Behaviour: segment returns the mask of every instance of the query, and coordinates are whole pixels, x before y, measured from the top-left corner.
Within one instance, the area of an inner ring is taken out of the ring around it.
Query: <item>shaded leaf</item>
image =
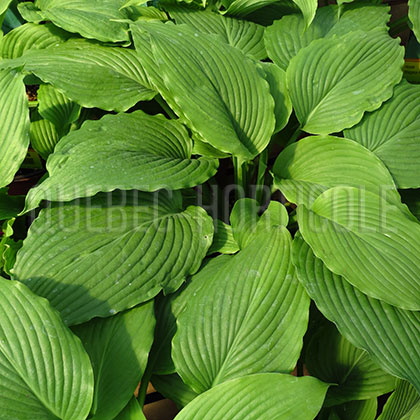
[[[183,408],[199,395],[185,384],[179,376],[176,373],[168,375],[153,375],[151,381],[156,390],[167,398],[173,401],[179,408]]]
[[[56,128],[54,124],[47,120],[42,118],[37,110],[32,112],[30,128],[30,135],[31,145],[36,152],[40,155],[46,160],[50,154],[54,151],[55,146],[58,142],[60,138]]]
[[[293,418],[297,420],[313,420],[320,409],[328,386],[314,378],[308,377],[297,378],[290,375],[271,373],[265,373],[238,378],[216,386],[196,398],[176,416],[176,420],[260,420],[264,418],[272,420],[289,420]]]
[[[345,36],[313,41],[308,47],[301,49],[297,55],[291,60],[287,70],[287,84],[295,111],[303,131],[315,134],[327,134],[341,131],[359,122],[366,111],[373,111],[379,108],[381,104],[392,96],[394,86],[400,82],[402,75],[404,48],[399,45],[399,41],[391,38],[381,28],[367,33],[362,31],[352,32]],[[320,67],[319,62],[324,63]]]
[[[375,112],[366,114],[358,125],[345,131],[345,136],[358,142],[378,156],[385,164],[393,176],[399,188],[415,188],[420,187],[420,137],[419,133],[420,127],[420,87],[404,81],[395,88],[393,97]]]
[[[317,257],[321,259],[332,272],[342,276],[353,285],[368,295],[404,309],[420,310],[420,274],[418,270],[420,263],[420,223],[413,218],[408,217],[401,208],[387,202],[380,196],[360,189],[345,187],[336,187],[325,192],[317,198],[310,209],[300,205],[297,210],[299,227],[304,239],[311,247]]]
[[[0,220],[9,219],[16,216],[20,212],[23,207],[24,197],[22,196],[12,196],[8,195],[6,188],[0,188]]]
[[[132,27],[135,44],[148,75],[170,106],[195,132],[199,133],[202,139],[220,151],[230,153],[245,160],[252,159],[266,147],[274,130],[275,120],[273,99],[270,94],[268,84],[258,71],[257,64],[237,49],[222,42],[214,36],[195,32],[186,25],[179,25],[156,23],[144,23]],[[143,50],[150,50],[150,42],[153,59],[144,55]],[[145,40],[143,30],[150,34],[149,41]]]
[[[96,316],[106,317],[151,299],[163,289],[167,294],[179,289],[186,276],[197,271],[212,241],[213,231],[212,220],[202,208],[191,206],[182,212],[180,193],[149,194],[132,191],[103,194],[88,200],[78,200],[63,204],[53,204],[51,208],[43,210],[32,226],[17,259],[14,271],[14,277],[26,283],[34,292],[47,298],[61,312],[66,323],[70,325],[84,322]]]
[[[122,411],[115,419],[116,420],[146,420],[146,419],[140,406],[136,398],[132,397],[130,401],[127,405]]]
[[[0,140],[0,188],[9,184],[13,179],[26,155],[29,144],[29,117],[28,102],[23,81],[23,74],[19,73],[14,70],[0,70]]]
[[[336,324],[341,334],[357,347],[364,349],[369,352],[371,358],[392,375],[408,380],[420,391],[420,374],[417,368],[420,364],[420,312],[405,311],[375,299],[369,297],[352,286],[341,277],[330,272],[325,266],[320,259],[316,258],[310,248],[303,240],[300,235],[296,235],[293,246],[293,259],[299,279],[324,316]]]
[[[127,190],[136,189],[144,191],[155,191],[165,188],[172,190],[193,187],[206,181],[217,172],[218,160],[204,158],[192,159],[192,141],[188,136],[188,132],[178,121],[168,120],[161,115],[151,116],[141,111],[137,111],[130,114],[107,115],[99,121],[88,121],[78,130],[72,132],[59,142],[53,155],[48,159],[47,166],[49,177],[35,189],[32,190],[28,198],[27,210],[36,207],[43,198],[53,201],[69,201],[75,198],[92,196],[101,191],[108,192],[117,189]]]
[[[153,306],[153,301],[106,319],[93,319],[89,323],[74,327],[73,332],[79,336],[92,362],[95,380],[95,389],[90,418],[100,420],[113,420],[117,414],[121,412],[130,400],[143,375],[147,364],[149,351],[152,345],[155,322]]]
[[[415,35],[418,40],[420,39],[420,5],[418,1],[416,0],[408,0],[409,12],[409,18],[411,22],[413,27],[413,31]]]
[[[376,417],[378,405],[376,397],[373,399],[367,400],[353,401],[329,408],[324,408],[318,417],[318,420],[374,420]]]
[[[20,14],[23,18],[25,21],[33,23],[39,23],[46,19],[43,16],[41,11],[35,6],[34,2],[28,1],[20,2],[17,4],[17,8]]]
[[[0,327],[0,410],[3,417],[8,419],[17,418],[24,420],[40,419],[45,420],[50,419],[79,420],[87,417],[92,402],[93,388],[93,375],[89,359],[80,342],[63,323],[59,315],[46,300],[33,294],[25,285],[0,278],[0,316],[2,321]]]
[[[229,254],[233,254],[237,252],[239,248],[238,244],[234,238],[233,233],[232,227],[218,219],[216,219],[214,223],[215,225],[215,230],[213,242],[208,252],[209,255],[215,253]]]

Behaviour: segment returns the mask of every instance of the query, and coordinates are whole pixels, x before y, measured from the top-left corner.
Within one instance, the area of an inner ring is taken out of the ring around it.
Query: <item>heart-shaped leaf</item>
[[[91,359],[95,378],[95,389],[92,409],[90,418],[98,420],[113,420],[118,413],[127,405],[141,379],[147,364],[149,351],[152,345],[155,322],[153,306],[153,301],[106,319],[95,318],[87,323],[73,328],[73,332],[78,335]]]
[[[14,277],[24,282],[37,294],[47,297],[60,312],[68,325],[85,322],[95,316],[106,317],[151,299],[163,289],[167,293],[176,291],[188,275],[197,271],[212,241],[214,223],[202,208],[191,206],[182,211],[181,194],[166,192],[151,194],[131,191],[99,195],[91,199],[53,204],[52,208],[44,210],[31,226],[28,236],[18,256],[14,271]]]
[[[293,105],[298,119],[304,132],[316,134],[327,134],[339,132],[354,125],[359,122],[366,111],[373,111],[379,108],[381,104],[392,96],[394,86],[400,82],[402,75],[404,48],[399,45],[399,41],[391,38],[381,28],[367,33],[362,31],[352,32],[345,36],[313,41],[308,47],[301,49],[297,55],[291,60],[287,70],[287,83]]]
[[[46,300],[33,294],[25,285],[0,278],[0,394],[0,410],[2,418],[29,420],[35,419],[50,420],[59,418],[65,420],[76,420],[85,419],[89,413],[93,394],[93,374],[89,359],[80,341],[63,323],[59,315]]]
[[[297,210],[299,227],[304,239],[332,272],[342,276],[352,284],[368,295],[404,309],[413,310],[420,310],[420,274],[418,268],[420,264],[420,223],[406,214],[400,207],[389,203],[379,196],[361,189],[346,187],[336,187],[325,192],[317,198],[310,209],[300,205]]]
[[[345,131],[345,136],[358,142],[378,156],[385,164],[393,176],[399,188],[420,188],[420,87],[404,81],[395,88],[393,97],[375,112],[366,114],[361,122],[356,126]]]
[[[139,101],[152,99],[156,93],[151,87],[135,51],[117,47],[107,47],[77,39],[68,41],[57,46],[46,49],[33,51],[29,50],[23,56],[13,60],[5,60],[0,63],[2,67],[19,67],[23,66],[25,70],[34,74],[45,82],[49,83],[62,92],[73,101],[85,107],[91,108],[96,107],[110,111],[125,111],[134,105]],[[101,88],[92,89],[92,81]],[[71,79],[67,76],[71,74]],[[106,90],[101,87],[106,86]]]
[[[186,129],[179,122],[168,120],[161,115],[150,116],[141,111],[137,111],[130,114],[108,115],[97,121],[88,121],[78,130],[72,132],[61,140],[48,160],[47,167],[50,176],[36,188],[32,190],[28,199],[27,210],[36,207],[43,198],[53,201],[68,201],[78,197],[90,197],[101,191],[108,192],[117,189],[127,190],[136,189],[144,191],[155,191],[165,188],[172,190],[193,187],[204,182],[214,175],[218,166],[218,160],[203,158],[195,159],[191,158],[193,144]]]
[[[294,369],[301,350],[303,335],[307,328],[309,301],[303,290],[294,278],[290,255],[291,236],[284,226],[277,226],[254,235],[254,239],[236,255],[232,257],[214,273],[210,271],[206,279],[200,280],[203,284],[188,301],[188,305],[178,318],[178,331],[173,340],[172,355],[177,371],[185,383],[195,391],[200,393],[222,382],[249,374],[264,372],[290,372]]]
[[[276,20],[273,25],[267,28],[265,34],[265,42],[269,56],[281,69],[286,70],[291,59],[296,56],[301,49],[306,47],[313,41],[320,38],[326,38],[339,35],[344,35],[358,30],[369,31],[376,28],[380,28],[387,29],[387,23],[390,19],[389,10],[389,6],[385,6],[360,5],[356,8],[347,8],[340,14],[337,5],[331,5],[319,8],[311,25],[307,29],[305,19],[301,16],[296,14],[284,16],[280,20]]]
[[[218,37],[197,32],[185,25],[179,25],[156,23],[143,23],[132,27],[135,44],[148,75],[173,110],[205,141],[220,151],[229,153],[246,160],[252,159],[266,147],[275,128],[274,102],[267,82],[260,73],[256,63],[247,57],[239,50],[222,42]],[[149,43],[153,54],[153,61],[143,51],[150,50]],[[144,36],[143,30],[151,36],[148,42]]]
[[[296,235],[293,246],[293,259],[299,279],[324,316],[336,324],[341,334],[357,347],[364,349],[369,352],[370,356],[385,370],[394,375],[409,381],[420,391],[420,374],[417,368],[420,364],[420,312],[405,311],[372,298],[362,293],[341,277],[330,272],[325,266],[320,259],[316,258],[311,249],[303,240],[300,235]]]
[[[29,118],[28,101],[26,95],[25,86],[23,82],[24,75],[13,70],[6,70],[0,70],[0,140],[0,188],[9,184],[13,179],[26,155],[29,144]]]
[[[401,200],[392,177],[385,166],[372,152],[350,140],[331,136],[323,137],[307,137],[287,147],[278,157],[273,167],[274,184],[286,197],[291,203],[303,204],[309,207],[320,194],[330,188],[338,186],[349,186],[362,188],[384,196],[391,202],[399,204]]]
[[[263,419],[278,420],[289,420],[293,418],[299,420],[313,420],[316,416],[322,405],[328,386],[314,378],[308,377],[297,378],[290,375],[271,373],[265,373],[241,377],[218,385],[197,397],[176,416],[175,420],[259,420]]]
[[[379,396],[392,391],[395,387],[395,378],[385,372],[372,360],[367,352],[354,346],[338,332],[334,325],[329,324],[318,329],[311,339],[305,352],[306,356],[305,362],[310,374],[327,383],[334,384],[329,388],[324,406],[328,407],[356,400],[365,400]]]

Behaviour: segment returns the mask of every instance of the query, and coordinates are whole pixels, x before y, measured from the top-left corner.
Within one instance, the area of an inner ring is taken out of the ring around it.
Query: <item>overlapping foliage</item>
[[[317,0],[204,0],[148,2],[140,0],[37,0],[33,2],[0,0],[0,16],[14,10],[24,23],[0,37],[0,219],[3,223],[0,255],[0,418],[85,420],[144,419],[142,409],[148,382],[179,406],[178,420],[325,420],[375,420],[379,399],[392,392],[379,418],[383,420],[418,419],[420,415],[420,133],[420,90],[403,79],[404,47],[388,34],[389,7],[376,0],[344,0],[320,7]],[[29,145],[45,162],[45,175],[25,196],[10,196],[7,187],[22,168]],[[413,32],[420,37],[420,0],[409,0]],[[35,89],[36,98],[25,96]]]

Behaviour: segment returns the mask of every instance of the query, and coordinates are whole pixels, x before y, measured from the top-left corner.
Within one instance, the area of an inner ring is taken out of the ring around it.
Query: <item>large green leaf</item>
[[[121,0],[37,0],[35,4],[40,10],[45,19],[51,21],[56,25],[70,32],[78,33],[87,38],[97,39],[106,42],[125,42],[129,40],[127,23],[123,23],[119,21],[129,18],[124,9],[120,9],[124,2]]]
[[[34,110],[31,114],[30,135],[31,145],[34,150],[46,160],[50,154],[54,151],[55,146],[59,140],[59,135],[55,126],[55,125],[48,120],[42,118],[37,110]]]
[[[7,10],[9,6],[12,2],[12,0],[0,0],[0,14],[2,14]]]
[[[308,377],[297,378],[290,375],[271,373],[265,373],[241,377],[216,386],[210,390],[197,397],[176,416],[175,420],[259,420],[263,419],[278,420],[313,420],[320,409],[328,386],[314,378]]]
[[[302,13],[304,20],[306,24],[306,27],[310,25],[312,22],[315,16],[318,6],[318,0],[293,0],[295,4],[297,4],[299,7]]]
[[[140,406],[136,398],[133,396],[130,401],[125,408],[121,411],[117,417],[115,417],[115,420],[146,420],[141,407]]]
[[[150,116],[139,110],[130,114],[107,115],[99,121],[88,121],[78,130],[72,132],[61,140],[48,160],[47,167],[50,177],[30,193],[27,210],[36,207],[43,198],[53,201],[69,201],[75,198],[92,196],[101,191],[108,192],[117,189],[127,190],[136,189],[144,191],[154,191],[165,188],[174,190],[193,187],[206,181],[217,172],[218,160],[205,158],[191,159],[193,142],[188,136],[188,132],[179,122],[168,120],[161,115]]]
[[[25,2],[20,2],[17,4],[17,8],[20,14],[25,21],[33,23],[39,23],[43,21],[45,19],[41,12],[36,6],[34,2],[28,1],[23,1]]]
[[[12,196],[8,195],[6,188],[0,188],[0,220],[9,219],[16,216],[22,210],[23,206],[24,197],[20,196]]]
[[[230,153],[243,159],[252,159],[267,146],[275,127],[274,102],[267,82],[260,73],[257,64],[237,49],[224,43],[216,36],[197,32],[185,25],[179,25],[156,23],[144,23],[132,27],[135,42],[140,58],[149,76],[167,102],[184,121],[207,142],[220,151]],[[147,43],[151,43],[154,62],[142,52],[150,49]],[[146,40],[141,30],[146,30],[150,35],[150,41]]]
[[[375,420],[377,412],[378,405],[376,397],[375,399],[365,400],[353,401],[336,406],[328,408],[323,408],[323,409],[317,419],[318,420]]]
[[[378,420],[398,420],[402,419],[407,420],[415,420],[417,417],[410,418],[410,414],[417,408],[416,406],[420,404],[420,395],[412,385],[405,381],[399,380],[395,391],[388,400],[385,405],[382,413]]]
[[[409,11],[409,18],[412,23],[414,33],[419,41],[420,37],[420,5],[418,1],[419,0],[410,0],[408,1]]]
[[[420,391],[420,372],[416,366],[420,366],[420,312],[404,311],[379,300],[373,299],[362,293],[341,277],[330,272],[325,266],[320,259],[316,258],[308,245],[307,245],[298,234],[293,243],[293,260],[296,266],[298,277],[322,313],[330,320],[336,324],[341,334],[357,347],[367,350],[373,360],[385,370],[394,375],[409,381]]]
[[[26,51],[32,49],[44,49],[50,47],[55,46],[64,42],[69,38],[69,34],[49,23],[41,25],[30,23],[26,23],[9,32],[0,42],[0,57],[7,59],[11,59],[19,57]]]
[[[177,24],[187,24],[199,32],[211,34],[217,34],[221,36],[225,42],[241,50],[244,54],[249,55],[258,60],[266,59],[267,55],[264,43],[264,27],[249,21],[228,17],[206,10],[197,10],[176,5],[178,6],[165,6],[165,8],[170,14]]]
[[[214,222],[215,229],[214,234],[214,239],[212,244],[208,252],[209,255],[213,253],[232,254],[236,253],[239,249],[238,242],[234,239],[233,234],[232,227],[218,219],[217,218]]]
[[[57,46],[42,50],[28,51],[20,58],[0,63],[4,67],[17,67],[24,66],[25,70],[34,74],[45,82],[49,83],[62,92],[73,101],[85,107],[97,107],[105,110],[124,111],[135,105],[138,101],[151,99],[156,95],[150,86],[136,52],[130,49],[115,47],[105,47],[82,40],[71,40]]]
[[[185,383],[195,391],[200,393],[222,382],[249,374],[264,372],[290,372],[294,369],[301,350],[308,321],[309,300],[295,278],[290,256],[291,236],[284,226],[278,226],[256,234],[253,241],[214,273],[210,271],[206,279],[201,280],[204,284],[190,298],[186,307],[177,320],[178,330],[173,340],[172,355],[177,371]]]
[[[53,204],[52,208],[44,210],[32,225],[22,248],[19,253],[14,270],[14,277],[24,282],[36,293],[46,297],[61,312],[66,323],[70,325],[86,321],[96,316],[106,317],[151,299],[163,289],[167,293],[177,290],[184,281],[186,276],[197,271],[212,241],[213,231],[212,220],[202,208],[191,206],[182,212],[180,193],[168,193],[151,194],[132,191],[98,195],[92,199]]]
[[[368,4],[361,7],[345,9],[341,15],[337,6],[333,5],[319,8],[315,17],[311,25],[307,29],[305,20],[302,16],[294,14],[285,16],[266,29],[265,36],[265,41],[268,53],[273,62],[286,71],[291,59],[296,56],[301,49],[306,47],[313,41],[320,38],[327,38],[359,30],[367,31],[382,27],[385,31],[390,18],[389,11],[389,6],[373,6]]]
[[[316,198],[323,192],[330,188],[338,186],[347,186],[363,188],[367,190],[387,197],[392,203],[400,203],[401,200],[392,177],[383,163],[372,152],[350,140],[331,136],[319,137],[311,136],[289,146],[279,155],[273,167],[274,184],[286,197],[290,202],[310,207]]]
[[[359,122],[366,111],[372,111],[378,109],[382,103],[392,96],[394,86],[400,82],[402,75],[404,48],[399,45],[399,40],[390,38],[381,28],[367,33],[362,31],[352,32],[345,36],[313,41],[308,47],[301,49],[297,55],[291,60],[287,70],[287,82],[292,102],[298,119],[304,131],[315,134],[326,134],[338,132],[350,127]]]
[[[310,374],[327,383],[337,384],[329,388],[324,406],[332,406],[355,400],[365,400],[379,396],[391,391],[395,388],[395,378],[382,370],[369,356],[367,352],[352,345],[347,339],[340,335],[334,325],[330,324],[322,327],[313,335],[305,352],[306,356],[305,362]]]
[[[416,188],[420,186],[420,87],[404,81],[395,88],[393,97],[374,113],[367,113],[357,126],[345,131],[345,136],[358,142],[376,154],[385,164],[393,176],[399,188]]]
[[[106,319],[95,318],[88,323],[73,328],[73,332],[78,335],[90,357],[92,363],[95,379],[95,389],[93,402],[90,419],[103,420],[113,420],[118,413],[127,405],[142,377],[146,367],[149,353],[153,340],[155,322],[153,306],[153,301]]]
[[[81,420],[87,417],[92,402],[93,390],[93,374],[89,359],[80,342],[63,323],[59,315],[46,300],[33,294],[25,285],[0,278],[0,395],[0,416],[5,419],[34,420],[32,419],[47,420],[61,419],[66,420]]]
[[[14,70],[6,70],[0,70],[0,140],[0,187],[8,185],[13,179],[15,175],[26,155],[29,144],[29,117],[28,102],[23,81],[23,74],[19,73]]]
[[[297,210],[299,227],[304,238],[309,244],[317,257],[321,259],[332,272],[342,276],[352,284],[368,295],[404,309],[413,310],[420,310],[420,273],[418,269],[420,265],[420,223],[413,218],[408,217],[400,207],[387,202],[380,196],[360,189],[348,187],[336,187],[325,192],[317,198],[310,209],[300,205]]]

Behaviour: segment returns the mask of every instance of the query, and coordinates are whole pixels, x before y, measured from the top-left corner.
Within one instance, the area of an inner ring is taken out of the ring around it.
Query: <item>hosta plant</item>
[[[420,411],[420,87],[403,80],[404,48],[390,25],[390,7],[375,0],[341,0],[329,5],[312,0],[206,0],[145,2],[141,0],[1,0],[1,19],[18,15],[16,27],[0,38],[0,271],[0,419],[144,420],[143,407],[149,383],[178,406],[177,420],[419,420]],[[11,195],[24,163],[29,148],[45,165],[27,194]],[[420,0],[410,0],[409,16],[414,33],[420,37]]]

